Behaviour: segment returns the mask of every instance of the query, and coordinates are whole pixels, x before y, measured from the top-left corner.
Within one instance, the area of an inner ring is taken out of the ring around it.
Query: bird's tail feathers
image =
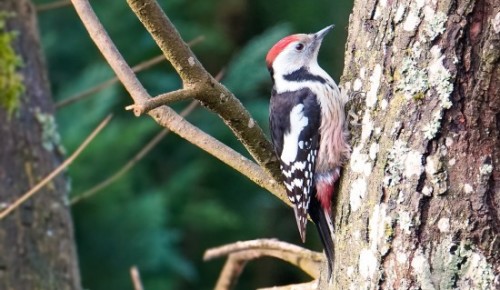
[[[321,207],[319,201],[315,198],[311,198],[311,202],[310,209],[309,213],[312,219],[316,226],[320,236],[321,241],[323,245],[327,259],[328,265],[328,280],[330,280],[332,276],[334,259],[334,246],[333,241],[334,233],[333,224],[329,212],[325,209],[324,211]],[[316,210],[313,209],[316,207]]]

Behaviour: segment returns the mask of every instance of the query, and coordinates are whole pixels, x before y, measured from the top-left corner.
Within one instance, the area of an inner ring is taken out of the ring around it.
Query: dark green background
[[[212,289],[225,260],[203,262],[201,257],[206,249],[231,242],[260,238],[275,238],[301,245],[292,210],[271,195],[211,156],[171,133],[124,177],[95,196],[74,206],[73,213],[84,289],[99,290],[132,289],[129,274],[130,265],[138,265],[146,289]],[[268,132],[268,103],[271,84],[264,60],[267,50],[277,41],[288,34],[315,32],[332,23],[337,27],[325,40],[320,55],[320,63],[337,81],[341,73],[348,18],[352,5],[351,0],[332,1],[264,0],[173,0],[159,2],[186,41],[201,35],[206,39],[192,49],[208,70],[214,74],[226,67],[224,82],[251,112],[260,125]],[[115,85],[78,103],[59,109],[56,116],[64,145],[68,152],[73,152],[87,134],[109,113],[115,113],[112,122],[71,167],[68,173],[71,180],[71,196],[78,195],[115,172],[162,129],[147,117],[136,118],[124,109],[132,100],[120,85]],[[68,7],[40,13],[39,22],[54,98],[58,102],[114,76],[88,36],[72,7]],[[160,51],[123,0],[104,1],[94,0],[91,4],[126,60],[132,65],[157,55]],[[246,289],[308,281],[306,275],[283,262],[273,259],[260,259],[247,265],[236,289]],[[152,95],[180,88],[180,81],[167,62],[139,74],[139,78]],[[193,123],[235,149],[248,155],[217,116],[203,109],[198,109],[187,118]],[[309,225],[307,247],[316,250],[321,249],[314,227]],[[182,109],[187,103],[174,104],[177,110]],[[39,0],[35,4],[51,2]]]

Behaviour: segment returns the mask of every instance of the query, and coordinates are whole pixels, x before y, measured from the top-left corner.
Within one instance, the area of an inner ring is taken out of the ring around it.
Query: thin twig
[[[134,285],[134,290],[144,290],[144,287],[143,287],[140,275],[138,268],[135,266],[134,266],[130,268],[130,273],[133,285]]]
[[[27,200],[40,190],[42,188],[60,173],[76,159],[81,153],[97,135],[109,122],[112,116],[108,115],[97,127],[82,143],[69,158],[68,158],[41,181],[4,210],[0,214],[0,220],[1,220]]]
[[[116,76],[115,76],[91,88],[72,96],[67,98],[60,101],[55,104],[56,109],[58,109],[82,100],[83,99],[104,89],[120,81]],[[163,55],[159,55],[150,59],[140,63],[131,68],[134,73],[138,73],[164,61],[165,57]],[[192,40],[188,44],[189,46],[193,46],[199,43],[204,40],[204,36],[199,36]]]
[[[120,178],[132,168],[160,142],[170,131],[168,128],[164,128],[154,137],[130,160],[119,170],[114,174],[85,192],[77,195],[71,199],[70,204],[73,205],[96,194],[98,192],[110,185]],[[198,101],[193,101],[179,114],[183,117],[185,117],[191,113],[198,105]]]
[[[135,104],[127,106],[125,110],[134,110],[137,116],[143,113],[147,113],[152,110],[160,106],[174,102],[189,99],[198,98],[206,93],[203,87],[197,86],[192,87],[194,88],[182,89],[162,94],[148,100],[144,103],[140,104]],[[218,82],[220,82],[216,75],[214,79]],[[222,70],[219,74],[224,72]]]
[[[165,104],[177,101],[185,100],[194,98],[196,95],[195,91],[190,89],[182,89],[174,91],[168,93],[162,94],[154,98],[148,100],[139,106],[136,104],[130,105],[125,108],[127,110],[135,110],[133,111],[139,110],[144,113],[147,113],[153,109]]]
[[[298,246],[272,239],[260,239],[258,240],[254,240],[235,243],[207,250],[203,257],[205,261],[232,254],[239,253],[241,258],[249,260],[264,256],[268,256],[278,258],[298,267],[314,278],[318,278],[320,274],[319,269],[326,259],[322,253],[314,252]]]
[[[36,8],[37,12],[44,12],[50,10],[66,7],[71,5],[71,1],[69,0],[64,0],[60,1],[54,1],[50,3],[37,5]]]
[[[118,78],[114,77],[86,90],[82,92],[80,92],[72,96],[56,102],[55,106],[56,110],[72,104],[76,102],[80,101],[91,95],[92,95],[109,87],[113,85],[119,81]],[[161,57],[163,58],[158,58],[159,62],[163,59],[164,59],[162,55]]]

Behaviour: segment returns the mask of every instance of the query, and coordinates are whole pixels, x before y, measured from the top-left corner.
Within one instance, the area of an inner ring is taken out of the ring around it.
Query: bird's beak
[[[313,34],[314,37],[316,41],[320,41],[325,37],[328,32],[334,28],[334,25],[331,25]]]
[[[331,25],[313,34],[311,34],[309,35],[311,40],[311,51],[317,54],[321,45],[323,39],[329,31],[333,29],[335,25]]]

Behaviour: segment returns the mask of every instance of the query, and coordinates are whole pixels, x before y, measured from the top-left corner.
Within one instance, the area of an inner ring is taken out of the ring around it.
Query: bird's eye
[[[302,51],[304,47],[304,44],[300,43],[298,43],[295,47],[296,50],[298,51]]]

